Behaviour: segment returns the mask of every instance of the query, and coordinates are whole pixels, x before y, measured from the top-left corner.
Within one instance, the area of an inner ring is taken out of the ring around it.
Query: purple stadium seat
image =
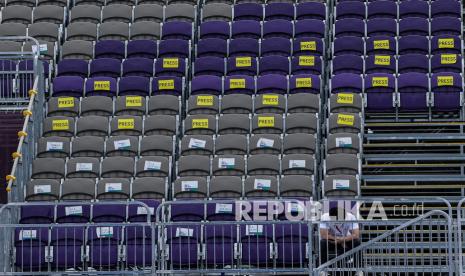
[[[104,40],[96,42],[94,50],[94,58],[98,59],[101,58],[112,58],[122,60],[125,56],[125,46],[124,42],[115,40]]]
[[[224,93],[225,95],[230,94],[247,94],[251,95],[255,93],[255,82],[253,77],[244,75],[231,75],[233,76],[228,76],[224,78]]]
[[[427,1],[419,0],[404,0],[399,3],[399,18],[416,17],[424,18],[428,18],[429,16],[429,5]]]
[[[432,74],[431,81],[431,88],[433,99],[433,109],[439,111],[444,111],[459,110],[461,107],[461,98],[463,98],[463,78],[460,74],[454,73],[438,73],[436,74]]]
[[[291,57],[291,75],[309,74],[320,75],[322,72],[322,62],[320,57],[312,56],[299,56],[295,57]]]
[[[316,2],[301,2],[296,5],[296,20],[309,19],[325,20],[326,18],[326,7],[324,3]]]
[[[82,77],[76,76],[62,76],[58,77],[55,77],[53,81],[53,97],[66,96],[80,97],[83,95],[84,85],[84,80]]]
[[[175,58],[162,58],[157,60],[155,64],[155,75],[158,76],[171,76],[184,77],[186,74],[186,68],[185,59]]]
[[[224,71],[225,69],[224,60],[223,58],[215,57],[209,57],[211,56],[207,57],[197,58],[194,64],[194,76],[204,75],[208,75],[223,76],[225,72]]]
[[[220,21],[207,21],[209,22],[204,22],[200,24],[199,29],[199,33],[200,39],[211,38],[228,39],[230,36],[230,26],[228,22]]]
[[[242,248],[242,255],[241,257],[243,265],[252,265],[257,267],[266,266],[272,259],[270,256],[270,245],[273,241],[273,225],[241,225],[240,228],[240,237],[239,237]]]
[[[141,57],[145,58],[154,59],[157,57],[157,45],[155,41],[149,40],[132,40],[127,42],[127,58]]]
[[[152,264],[153,255],[152,253],[154,240],[152,238],[152,229],[147,226],[137,226],[131,225],[125,227],[124,231],[126,250],[126,255],[127,257],[126,262],[128,266],[143,267],[150,267]],[[157,238],[156,233],[155,234],[155,238]]]
[[[190,55],[190,46],[189,41],[180,39],[168,39],[160,41],[159,46],[158,58],[169,57],[188,58]]]
[[[366,34],[368,37],[377,36],[388,36],[393,37],[397,35],[397,23],[395,19],[387,18],[374,18],[376,19],[371,19],[366,21]],[[408,33],[404,34],[401,35],[408,35]],[[403,19],[406,20],[408,19]]]
[[[429,60],[427,56],[426,55],[418,54],[407,54],[399,56],[398,63],[398,73],[401,74],[411,72],[425,73],[429,73]]]
[[[163,77],[157,77],[152,79],[152,95],[167,94],[179,96],[182,95],[183,87],[183,85],[182,78],[178,77],[172,77],[167,76]]]
[[[433,18],[431,21],[431,35],[435,36],[436,35],[449,35],[460,36],[462,33],[462,23],[460,19],[459,18],[445,17],[436,17],[438,18]]]
[[[285,75],[277,74],[269,74],[265,75],[262,75],[258,76],[257,81],[257,94],[265,94],[269,93],[278,94],[287,94],[288,89],[287,84],[287,79]]]
[[[169,21],[171,22],[167,22],[163,23],[162,28],[161,40],[172,39],[176,39],[191,40],[193,35],[192,24],[192,23],[181,21]]]
[[[396,59],[394,56],[384,55],[370,55],[372,56],[367,56],[365,60],[365,72],[366,74],[377,73],[383,73],[394,74],[396,71]]]
[[[264,39],[261,42],[261,56],[279,55],[282,56],[291,56],[291,41],[288,39],[280,37],[274,37],[270,38]]]
[[[335,75],[331,78],[331,82],[330,84],[331,90],[330,88],[331,93],[347,92],[350,93],[362,93],[363,89],[363,81],[362,77],[358,74],[346,73],[343,73]]]
[[[39,270],[47,265],[45,261],[45,250],[49,243],[49,237],[48,228],[44,227],[34,227],[23,227],[15,229],[14,237],[15,253],[15,265],[20,268],[24,271],[35,271]]]
[[[241,3],[243,4],[238,4],[234,5],[234,21],[245,20],[252,20],[259,21],[263,20],[263,7],[261,4],[253,3]]]
[[[337,56],[333,58],[332,63],[332,74],[335,75],[341,73],[347,73],[362,74],[364,70],[363,60],[362,57],[354,55],[340,55],[342,56]]]
[[[242,21],[237,21],[232,23],[231,26],[231,38],[252,38],[259,39],[261,36],[261,26],[260,22],[252,20],[240,20]]]
[[[451,0],[437,0],[432,2],[431,3],[431,17],[433,18],[444,17],[454,17],[458,19],[461,18],[461,6],[459,1]]]
[[[93,78],[88,78],[85,84],[85,95],[88,96],[105,96],[112,97],[116,95],[117,91],[117,84],[116,79],[109,77],[97,77]]]
[[[287,38],[289,39],[293,37],[293,33],[294,27],[291,21],[290,21],[283,19],[274,19],[276,20],[265,21],[263,24],[263,38],[280,37]]]
[[[79,203],[74,203],[76,204],[58,205],[57,208],[56,222],[59,223],[88,223],[90,220],[90,205],[79,205]]]
[[[333,45],[333,52],[334,56],[343,55],[357,55],[361,56],[364,55],[364,44],[365,44],[364,40],[360,37],[352,36],[342,36],[344,37],[339,37],[334,40]],[[369,44],[367,41],[367,48]]]
[[[202,94],[221,95],[222,93],[222,81],[221,77],[209,75],[200,75],[202,76],[197,76],[192,79],[191,86],[191,95]]]
[[[301,37],[293,40],[293,55],[295,56],[304,55],[308,55],[323,56],[324,52],[324,44],[322,40],[323,39],[319,39],[311,37]]]
[[[258,57],[259,56],[260,48],[259,42],[257,39],[251,38],[237,38],[235,39],[231,39],[229,42],[229,57],[244,56]]]
[[[431,40],[431,54],[439,54],[444,53],[457,54],[461,54],[462,44],[462,42],[458,36],[442,35],[440,36],[433,36]]]
[[[396,47],[397,43],[395,38],[394,37],[384,36],[373,36],[375,37],[370,37],[366,39],[366,55],[372,55],[376,54],[385,55],[395,55],[396,53]]]
[[[294,75],[290,77],[289,84],[289,93],[291,94],[302,93],[306,93],[319,94],[321,89],[321,86],[320,81],[321,83],[320,77],[316,75],[306,74],[303,74],[299,75]]]
[[[64,59],[59,62],[57,66],[57,76],[78,76],[84,78],[88,76],[89,66],[87,61],[85,60],[73,59]]]
[[[211,56],[225,58],[228,54],[228,45],[227,41],[222,39],[216,38],[207,38],[205,39],[200,39],[198,42],[196,49],[196,56],[199,57]]]
[[[246,75],[253,76],[257,74],[257,61],[255,58],[251,57],[247,57],[241,56],[243,57],[231,57],[227,59],[227,75]]]
[[[397,4],[393,1],[386,0],[382,0],[380,1],[376,1],[368,3],[367,8],[368,13],[367,14],[367,19],[380,18],[388,18],[397,19],[397,8],[398,10]]]
[[[119,83],[119,89],[118,96],[134,95],[141,96],[149,96],[150,94],[150,80],[148,77],[138,76],[126,76],[128,77],[124,77],[120,78]]]
[[[85,241],[85,227],[75,227],[71,226],[61,227],[56,226],[58,227],[53,227],[51,231],[50,244],[53,248],[53,258],[52,267],[56,268],[67,269],[78,267],[82,267],[83,262],[82,259],[83,252],[82,251]]]
[[[400,74],[398,78],[398,90],[400,97],[400,109],[403,111],[423,111],[427,110],[427,106],[428,100],[427,94],[429,90],[429,77],[425,74],[413,72],[414,73],[410,73]]]
[[[394,108],[395,77],[390,74],[386,74],[378,73],[376,74],[372,74],[366,75],[365,80],[365,91],[367,99],[367,110],[377,112],[392,112]]]
[[[169,257],[170,263],[174,266],[184,266],[195,267],[197,264],[199,248],[201,240],[201,233],[200,226],[196,225],[189,225],[187,226],[178,225],[174,226],[167,227],[166,243],[169,248]]]
[[[289,59],[288,57],[278,56],[268,56],[264,57],[259,58],[259,75],[273,74],[277,74],[288,75],[289,73]]]
[[[265,16],[264,21],[271,20],[280,19],[289,20],[289,21],[293,20],[295,16],[294,11],[294,5],[290,3],[282,3],[276,2],[278,3],[270,3],[266,5],[265,6]]]
[[[461,55],[453,54],[436,54],[438,55],[433,55],[431,59],[431,72],[433,73],[444,72],[450,72],[461,73],[463,68],[462,63],[463,60]]]
[[[121,61],[116,59],[108,58],[102,58],[100,59],[92,60],[90,64],[90,69],[89,76],[92,77],[111,77],[116,78],[120,76],[121,74]]]
[[[307,249],[309,236],[308,235],[309,231],[307,225],[303,224],[279,224],[275,225],[275,240],[277,247],[277,255],[276,259],[277,265],[284,266],[301,265],[307,263]]]
[[[363,2],[355,1],[344,1],[346,2],[341,2],[336,4],[335,12],[336,16],[336,20],[339,20],[349,18],[361,19],[361,20],[365,19],[366,15],[366,7],[364,3]]]
[[[221,267],[233,265],[235,260],[234,252],[235,252],[234,248],[237,240],[237,226],[233,224],[222,224],[220,225],[206,225],[204,230],[205,248],[206,252],[205,253],[206,264],[209,266]]]
[[[309,37],[324,38],[325,28],[325,24],[323,21],[315,19],[305,19],[301,20],[295,21],[294,26],[294,37],[296,38],[305,37]]]
[[[404,18],[399,21],[399,35],[402,36],[413,35],[428,36],[429,34],[429,23],[426,18],[411,17],[407,17],[409,18]]]
[[[398,39],[398,50],[400,55],[409,54],[420,54],[427,55],[429,52],[429,41],[427,37],[415,35],[411,35],[407,36],[404,36]]]
[[[152,59],[137,57],[139,58],[130,58],[123,61],[122,66],[122,75],[123,77],[128,76],[135,76],[152,77],[154,74],[154,62]]]
[[[96,269],[101,268],[109,268],[116,267],[118,263],[119,258],[119,254],[118,250],[122,239],[122,228],[119,226],[90,226],[87,231],[87,244],[89,247],[89,260],[88,265]],[[103,251],[106,254],[102,254]]]

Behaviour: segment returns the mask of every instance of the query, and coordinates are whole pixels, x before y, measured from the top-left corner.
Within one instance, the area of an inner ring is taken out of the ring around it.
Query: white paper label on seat
[[[247,225],[246,228],[246,235],[262,235],[263,233],[263,225]]]
[[[274,143],[274,140],[265,138],[260,138],[257,142],[257,147],[260,148],[266,148],[273,147]]]
[[[221,168],[234,168],[235,164],[235,159],[233,158],[219,158],[218,161],[218,167]]]
[[[46,151],[56,151],[63,150],[63,142],[47,142],[46,147]]]
[[[65,208],[65,212],[66,216],[75,215],[82,215],[83,211],[82,210],[82,206],[68,206],[66,207]]]
[[[271,185],[271,180],[269,179],[255,179],[254,182],[254,189],[259,190],[266,190],[266,191],[270,189]]]
[[[336,147],[352,147],[352,141],[351,137],[340,137],[336,138]]]
[[[304,208],[304,206],[298,202],[288,202],[288,206],[287,207],[289,212],[293,212],[294,213],[298,212],[299,213],[303,212]]]
[[[92,163],[77,163],[76,166],[76,171],[92,171],[93,165]]]
[[[198,181],[182,181],[181,184],[181,190],[184,191],[197,191],[198,187]]]
[[[206,144],[206,142],[207,141],[198,139],[192,138],[189,141],[189,143],[188,148],[192,149],[193,148],[203,148],[201,149],[205,148]]]
[[[142,206],[138,206],[137,209],[137,215],[147,215],[147,210],[146,208]],[[150,213],[152,216],[154,213],[154,207],[149,207]]]
[[[36,239],[37,237],[37,230],[21,230],[19,235],[19,239],[21,240],[25,240]]]
[[[97,227],[96,230],[97,236],[98,238],[105,237],[112,237],[113,235],[113,227]]]
[[[160,170],[161,166],[161,162],[157,161],[145,161],[144,165],[144,169],[145,171],[150,170]]]
[[[334,179],[333,182],[333,189],[340,190],[342,190],[349,189],[350,185],[350,181],[345,179]]]
[[[46,44],[40,44],[39,47],[39,52],[40,54],[44,54],[47,53],[48,49],[48,45]],[[31,49],[34,54],[37,53],[37,45],[31,45]]]
[[[34,186],[34,194],[44,194],[51,193],[51,185],[38,185]]]
[[[105,192],[118,192],[122,191],[122,183],[106,183],[105,186]]]
[[[289,160],[289,168],[305,168],[306,164],[306,160]]]
[[[232,204],[216,203],[215,213],[232,213],[232,208],[233,208]]]
[[[129,139],[124,139],[126,140],[120,140],[114,141],[114,146],[116,150],[123,149],[127,149],[131,147],[131,144]]]
[[[193,229],[187,228],[176,228],[176,237],[192,237],[193,235]]]

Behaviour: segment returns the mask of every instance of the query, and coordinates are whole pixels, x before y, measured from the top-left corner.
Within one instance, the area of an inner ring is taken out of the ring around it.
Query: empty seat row
[[[225,134],[214,137],[207,135],[186,135],[181,138],[179,145],[179,153],[181,156],[194,155],[229,155],[233,154],[237,155],[272,154],[276,155],[283,154],[315,154],[317,150],[316,145],[316,138],[314,134],[298,133],[283,136],[275,134],[255,134],[250,136],[239,134]],[[347,150],[351,149],[347,144]],[[353,143],[356,143],[355,138]]]
[[[180,114],[180,100],[177,96],[169,95],[157,95],[149,98],[148,100],[141,96],[120,96],[113,101],[111,97],[101,96],[96,96],[80,99],[72,97],[58,97],[50,98],[47,107],[47,116],[51,117],[58,116],[67,116],[71,117],[97,115],[102,116],[111,116],[130,115],[137,116],[162,114],[163,115],[176,115]]]
[[[53,136],[40,138],[37,144],[37,158],[53,157],[55,158],[78,157],[94,157],[99,158],[104,156],[108,157],[117,156],[127,156],[131,157],[140,156],[164,156],[168,157],[173,156],[175,144],[172,137],[163,135],[149,135],[139,139],[137,136],[114,136],[106,139],[96,136],[84,136],[71,139],[67,137],[63,137]]]
[[[138,173],[139,177],[132,180],[127,178],[103,178],[97,181],[92,178],[68,178],[62,181],[58,179],[35,179],[29,182],[26,187],[26,195],[25,200],[30,201],[50,201],[61,200],[65,201],[74,200],[122,200],[133,199],[138,200],[142,198],[147,198],[163,200],[168,198],[167,190],[168,186],[168,179],[164,177],[161,173],[157,176],[149,176],[145,177],[142,173]]]
[[[449,17],[441,17],[435,18],[430,21],[424,18],[414,17],[410,17],[398,20],[385,18],[370,19],[365,21],[361,19],[350,18],[338,20],[335,22],[333,32],[334,37],[353,36],[363,37],[382,36],[381,35],[395,37],[393,36],[422,35],[420,36],[452,35],[461,36],[463,27],[459,18]]]
[[[235,199],[244,198],[248,199],[257,198],[275,198],[279,197],[286,198],[307,198],[313,196],[314,186],[314,181],[313,176],[307,175],[284,175],[280,177],[272,176],[248,176],[244,178],[239,176],[227,176],[217,175],[210,178],[202,177],[182,177],[175,180],[172,185],[173,199],[177,200],[182,199],[205,199],[209,198],[218,199]],[[178,220],[177,215],[181,213],[177,208],[182,208],[183,206],[172,205],[171,220]],[[202,208],[198,208],[196,211],[192,210],[192,213],[200,211],[198,217],[202,215]]]
[[[15,5],[10,5],[1,9],[1,23],[13,22],[27,24],[43,22],[58,24],[64,24],[65,14],[66,16],[66,10],[62,7],[54,5],[43,5],[33,8],[25,6]]]
[[[271,74],[286,75],[291,75],[309,74],[320,75],[322,71],[322,61],[321,57],[315,56],[303,55],[291,58],[277,55],[256,58],[249,56],[242,56],[232,57],[225,59],[218,57],[202,57],[195,60],[192,66],[193,76],[206,75],[213,75],[217,76],[246,75],[250,76]]]
[[[39,40],[50,42],[55,42],[60,41],[62,32],[61,25],[56,24],[48,22],[41,22],[28,25],[20,23],[4,23],[0,24],[0,36],[30,36],[35,38]]]
[[[253,115],[251,119],[249,115],[241,114],[225,114],[218,117],[211,115],[191,115],[187,116],[183,123],[183,135],[191,135],[238,134],[279,134],[306,133],[313,134],[318,132],[318,118],[317,114],[305,113],[294,113],[284,116],[280,114],[264,113],[265,114]]]
[[[227,41],[222,39],[212,38],[200,39],[196,46],[196,57],[215,56],[220,57],[249,56],[253,57],[275,55],[288,56],[307,55],[324,56],[325,47],[322,39],[312,38],[299,38],[290,40],[290,39],[279,37],[273,37],[259,40],[251,38],[238,38]]]
[[[347,36],[336,38],[333,43],[333,55],[335,56],[347,54],[352,54],[361,56],[365,55],[384,54],[393,55],[397,54],[401,55],[408,54],[421,54],[425,55],[432,54],[450,53],[455,54],[461,54],[463,49],[461,38],[459,36],[447,35],[433,36],[430,40],[427,36],[411,35],[399,37],[398,39],[392,37],[380,36],[370,37],[365,40],[361,37]]]
[[[115,117],[110,119],[108,117],[92,115],[75,119],[71,117],[58,116],[56,117],[48,117],[44,120],[43,129],[43,137],[54,136],[68,137],[77,136],[97,136],[104,137],[109,135],[114,136],[120,135],[135,136],[145,135],[145,136],[158,134],[159,135],[167,135],[171,136],[177,134],[177,116],[161,115],[154,115],[146,117],[124,115]]]
[[[21,5],[31,7],[33,7],[45,5],[53,5],[61,7],[68,7],[70,3],[69,2],[68,0],[3,0],[1,1],[0,2],[0,6]]]
[[[196,22],[196,7],[188,4],[171,4],[164,6],[157,4],[142,4],[134,6],[123,4],[112,4],[101,7],[96,5],[85,4],[76,6],[71,9],[69,22],[89,22],[97,24],[97,23],[112,22],[123,22],[128,23],[132,22],[147,21],[160,22],[177,21]]]
[[[182,78],[176,77],[164,77],[150,78],[137,76],[123,77],[119,79],[107,77],[98,77],[85,79],[75,76],[63,76],[54,78],[53,87],[53,97],[68,96],[74,97],[91,96],[103,96],[110,97],[118,95],[121,96],[131,95],[136,96],[143,96],[167,94],[178,96],[182,94],[183,83]],[[158,99],[170,104],[167,108],[172,109],[175,99],[166,97]],[[174,106],[178,111],[180,107]],[[107,106],[105,110],[112,107]]]
[[[333,58],[331,62],[331,71],[333,75],[343,73],[366,74],[380,73],[395,74],[400,74],[412,72],[423,73],[439,73],[443,72],[462,73],[463,69],[463,59],[461,55],[455,54],[437,54],[430,57],[420,54],[405,54],[398,57],[387,55],[372,55],[365,58],[354,55],[340,55]]]
[[[302,74],[289,76],[274,74],[269,74],[256,77],[241,75],[226,76],[224,78],[212,75],[202,75],[193,77],[191,82],[190,91],[190,95],[205,94],[219,95],[238,94],[265,94],[269,93],[276,94],[289,94],[306,93],[319,94],[321,89],[321,81],[320,76],[308,74]],[[250,102],[250,97],[241,97],[243,101]],[[311,102],[317,101],[311,96],[301,96],[312,100]]]
[[[187,60],[176,57],[172,57],[168,58],[160,58],[156,60],[145,58],[131,58],[123,61],[113,58],[102,58],[93,60],[89,62],[85,60],[77,60],[73,59],[61,61],[57,67],[57,74],[60,78],[61,76],[100,77],[117,78],[121,76],[136,76],[148,78],[154,76],[168,76],[181,77],[185,76],[187,69]]]
[[[75,178],[120,178],[143,177],[169,177],[171,170],[171,163],[169,158],[160,156],[147,156],[139,158],[136,162],[133,157],[123,156],[104,157],[101,162],[98,158],[92,157],[74,157],[68,160],[60,158],[38,158],[33,161],[31,179],[52,179]]]
[[[187,103],[186,113],[192,115],[199,114],[212,114],[212,115],[221,113],[225,114],[238,113],[253,113],[257,114],[266,113],[275,113],[279,114],[290,113],[318,113],[320,108],[319,95],[303,93],[292,94],[287,97],[275,94],[263,94],[252,97],[245,95],[235,95],[225,96],[220,99],[216,96],[210,95],[195,95],[190,97]]]
[[[242,155],[220,155],[212,158],[205,155],[196,155],[180,156],[176,166],[176,175],[179,177],[198,176],[233,176],[254,175],[261,175],[265,176],[274,175],[313,175],[315,171],[316,163],[313,155],[305,154],[290,154],[281,156],[269,154],[257,154],[246,157]]]
[[[202,7],[201,16],[202,21],[231,21],[248,20],[265,21],[277,19],[292,20],[311,19],[326,20],[326,4],[315,2],[309,2],[296,4],[281,2],[265,4],[264,5],[256,3],[243,3],[232,5],[224,3],[211,3],[207,4]]]
[[[209,21],[201,23],[199,27],[199,39],[210,38],[218,38],[222,39],[235,38],[256,38],[254,39],[276,37],[295,38],[308,37],[325,38],[325,24],[323,21],[315,19],[306,19],[295,21],[290,21],[279,19],[268,21],[263,22],[251,20],[245,20],[232,22],[218,21]]]
[[[101,40],[118,40],[122,41],[138,39],[147,39],[151,40],[164,39],[181,39],[188,40],[193,38],[193,28],[192,23],[177,21],[162,23],[162,24],[155,22],[141,21],[133,23],[115,22],[107,22],[99,24],[96,24],[88,22],[75,22],[68,25],[66,29],[65,38],[67,41],[78,40],[92,41]],[[6,23],[9,25],[1,28],[0,29],[0,33],[5,33],[8,35],[21,35],[22,31],[11,27],[11,24],[23,24],[17,23]],[[44,23],[34,23],[37,24],[46,24]]]
[[[93,60],[89,62],[85,60],[67,59],[59,62],[57,68],[57,76],[59,77],[63,76],[96,77],[106,77],[113,78],[135,76],[149,78],[155,76],[162,76],[173,71],[183,77],[185,72],[187,63],[184,59],[175,57],[154,59],[144,58],[139,57],[137,58],[130,58],[122,61],[114,58],[102,58]]]
[[[112,58],[120,60],[126,58],[144,58],[151,59],[167,57],[175,57],[186,58],[190,57],[191,49],[191,44],[189,40],[175,39],[170,39],[162,40],[158,42],[145,37],[141,40],[135,40],[126,42],[113,40],[103,40],[95,43],[88,41],[69,41],[64,44],[62,48],[62,59],[87,59]]]
[[[461,18],[461,6],[460,1],[454,0],[435,0],[430,4],[426,1],[416,0],[402,1],[398,3],[394,1],[384,1],[375,1],[366,3],[358,1],[345,1],[336,4],[334,16],[336,20],[347,18],[371,19],[374,18],[403,18],[412,17],[433,18],[447,16]]]

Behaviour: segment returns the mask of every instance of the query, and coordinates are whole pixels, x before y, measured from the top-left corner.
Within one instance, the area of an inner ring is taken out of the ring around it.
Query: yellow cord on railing
[[[16,179],[15,175],[16,169],[17,163],[18,165],[19,160],[22,156],[21,152],[21,146],[28,134],[26,131],[27,130],[28,118],[32,116],[33,114],[32,110],[35,97],[38,93],[36,89],[38,85],[38,78],[36,75],[34,82],[33,89],[28,90],[28,94],[30,98],[28,108],[22,111],[22,115],[26,118],[22,130],[17,133],[17,134],[20,139],[18,146],[16,151],[11,154],[14,160],[14,163],[10,174],[6,176],[7,184],[6,191],[11,192],[13,183]]]

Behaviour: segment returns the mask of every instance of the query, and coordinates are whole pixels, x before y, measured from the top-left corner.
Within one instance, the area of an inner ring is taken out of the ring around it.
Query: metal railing
[[[465,198],[464,198],[458,202],[456,211],[457,213],[457,223],[456,228],[457,226],[456,237],[456,256],[458,260],[457,263],[457,270],[459,274],[457,275],[464,275],[465,273],[465,250],[464,252],[465,247],[463,243],[464,243],[465,239],[465,213],[464,208]]]
[[[8,100],[5,100],[5,95],[0,88],[0,100],[4,103],[9,103],[12,98],[17,108],[21,108],[24,119],[23,127],[18,133],[19,140],[17,150],[11,154],[14,160],[10,175],[6,176],[7,183],[8,201],[21,201],[23,196],[22,191],[25,181],[29,180],[30,172],[29,167],[32,162],[34,155],[34,144],[40,133],[40,123],[43,118],[43,112],[45,85],[43,69],[43,65],[39,60],[40,51],[30,52],[26,52],[14,53],[16,52],[0,53],[0,62],[4,59],[11,62],[24,62],[27,70],[17,71],[15,76],[18,81],[18,86],[21,90],[14,98],[13,95],[7,95]],[[0,41],[26,41],[31,40],[35,45],[36,49],[40,48],[38,41],[30,37],[11,37],[1,38],[0,36]],[[0,77],[8,78],[11,72],[0,71]],[[12,193],[15,182],[20,189]],[[31,64],[27,63],[32,59],[32,68],[29,68]],[[27,107],[20,104],[27,101]]]
[[[432,210],[410,218],[395,218],[385,219],[381,216],[369,220],[367,208],[378,204],[374,199],[363,201],[355,199],[342,201],[348,213],[355,214],[355,219],[325,219],[318,217],[316,211],[326,212],[325,202],[313,203],[285,200],[275,200],[267,201],[262,199],[245,201],[212,200],[208,201],[177,201],[161,203],[154,214],[146,204],[139,202],[43,202],[11,203],[0,208],[0,217],[8,217],[0,227],[0,235],[3,239],[0,249],[0,275],[56,275],[60,274],[137,275],[166,275],[209,274],[248,275],[252,274],[283,275],[287,274],[316,275],[326,274],[347,275],[360,272],[370,275],[384,274],[395,275],[418,273],[425,275],[452,275],[457,272],[454,253],[452,220],[445,201],[446,211]],[[126,204],[126,219],[106,223],[95,220],[95,209],[110,204]],[[39,207],[52,206],[51,221],[25,224],[26,207],[39,212]],[[143,220],[128,223],[130,205],[136,205],[152,215]],[[328,239],[325,234],[325,229],[344,229],[348,233]],[[23,223],[6,223],[14,217],[21,217]],[[85,212],[87,219],[85,223],[76,219]],[[442,199],[429,199],[430,203],[440,203]],[[259,204],[259,208],[247,207],[250,203]],[[60,221],[64,211],[69,220]],[[93,206],[87,212],[84,206]],[[263,217],[255,216],[262,211]],[[426,198],[417,202],[428,202]],[[193,219],[190,215],[201,219]]]
[[[157,247],[156,230],[155,225],[151,221],[153,211],[143,202],[134,201],[128,202],[110,201],[106,202],[66,202],[56,203],[46,202],[10,203],[0,208],[0,217],[13,217],[11,213],[32,212],[23,208],[31,207],[37,210],[49,210],[54,222],[59,217],[64,221],[59,223],[40,221],[28,224],[12,223],[4,223],[0,225],[0,236],[3,240],[0,244],[0,275],[43,275],[84,274],[115,275],[154,275],[156,271]],[[123,221],[105,222],[96,221],[91,223],[88,219],[96,208],[114,207],[117,203],[127,209],[134,207],[139,216],[139,220],[128,223]]]

